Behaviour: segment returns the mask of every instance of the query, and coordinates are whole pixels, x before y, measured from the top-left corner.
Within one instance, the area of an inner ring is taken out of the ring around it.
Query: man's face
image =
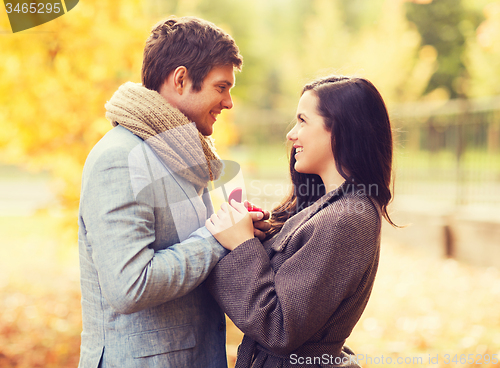
[[[191,82],[188,78],[185,91],[179,99],[176,107],[192,121],[195,122],[198,129],[204,136],[210,136],[213,132],[213,126],[217,119],[217,117],[223,109],[231,109],[233,105],[230,93],[230,89],[234,86],[235,80],[233,65],[217,66],[212,68],[203,81],[201,90],[197,92],[193,91]]]

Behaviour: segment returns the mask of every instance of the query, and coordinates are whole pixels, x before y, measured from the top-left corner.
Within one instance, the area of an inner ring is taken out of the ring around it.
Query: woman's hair
[[[383,217],[391,224],[395,226],[388,214],[387,207],[392,197],[391,190],[392,159],[393,149],[392,132],[388,113],[383,99],[372,83],[362,78],[339,76],[330,76],[313,81],[303,87],[302,94],[309,90],[318,97],[318,112],[324,119],[326,130],[331,133],[331,146],[337,170],[344,179],[351,183],[363,188],[370,197],[379,204]],[[289,218],[313,203],[325,194],[325,187],[319,175],[298,173],[295,169],[295,161],[293,147],[290,157],[290,172],[293,186],[288,196],[274,209],[270,220],[271,228],[267,235],[272,238]]]

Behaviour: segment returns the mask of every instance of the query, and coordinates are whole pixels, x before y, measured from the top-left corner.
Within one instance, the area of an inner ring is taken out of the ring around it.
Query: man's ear
[[[184,66],[180,66],[175,69],[173,73],[173,77],[174,87],[178,94],[182,95],[187,85],[187,79],[188,77],[187,72],[187,68]]]

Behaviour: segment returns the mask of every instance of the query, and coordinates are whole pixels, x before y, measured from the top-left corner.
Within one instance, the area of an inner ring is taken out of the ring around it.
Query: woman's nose
[[[287,140],[288,140],[292,141],[297,139],[296,136],[296,126],[293,127],[295,128],[293,128],[288,132],[286,136]]]

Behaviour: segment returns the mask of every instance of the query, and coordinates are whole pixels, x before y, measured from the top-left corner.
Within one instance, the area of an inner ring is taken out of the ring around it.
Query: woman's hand
[[[206,222],[206,227],[219,242],[224,247],[229,250],[233,250],[242,243],[254,237],[254,231],[253,222],[261,220],[264,215],[260,212],[255,212],[249,213],[244,205],[232,199],[231,204],[225,203],[221,205],[221,209],[215,214],[212,215]]]

